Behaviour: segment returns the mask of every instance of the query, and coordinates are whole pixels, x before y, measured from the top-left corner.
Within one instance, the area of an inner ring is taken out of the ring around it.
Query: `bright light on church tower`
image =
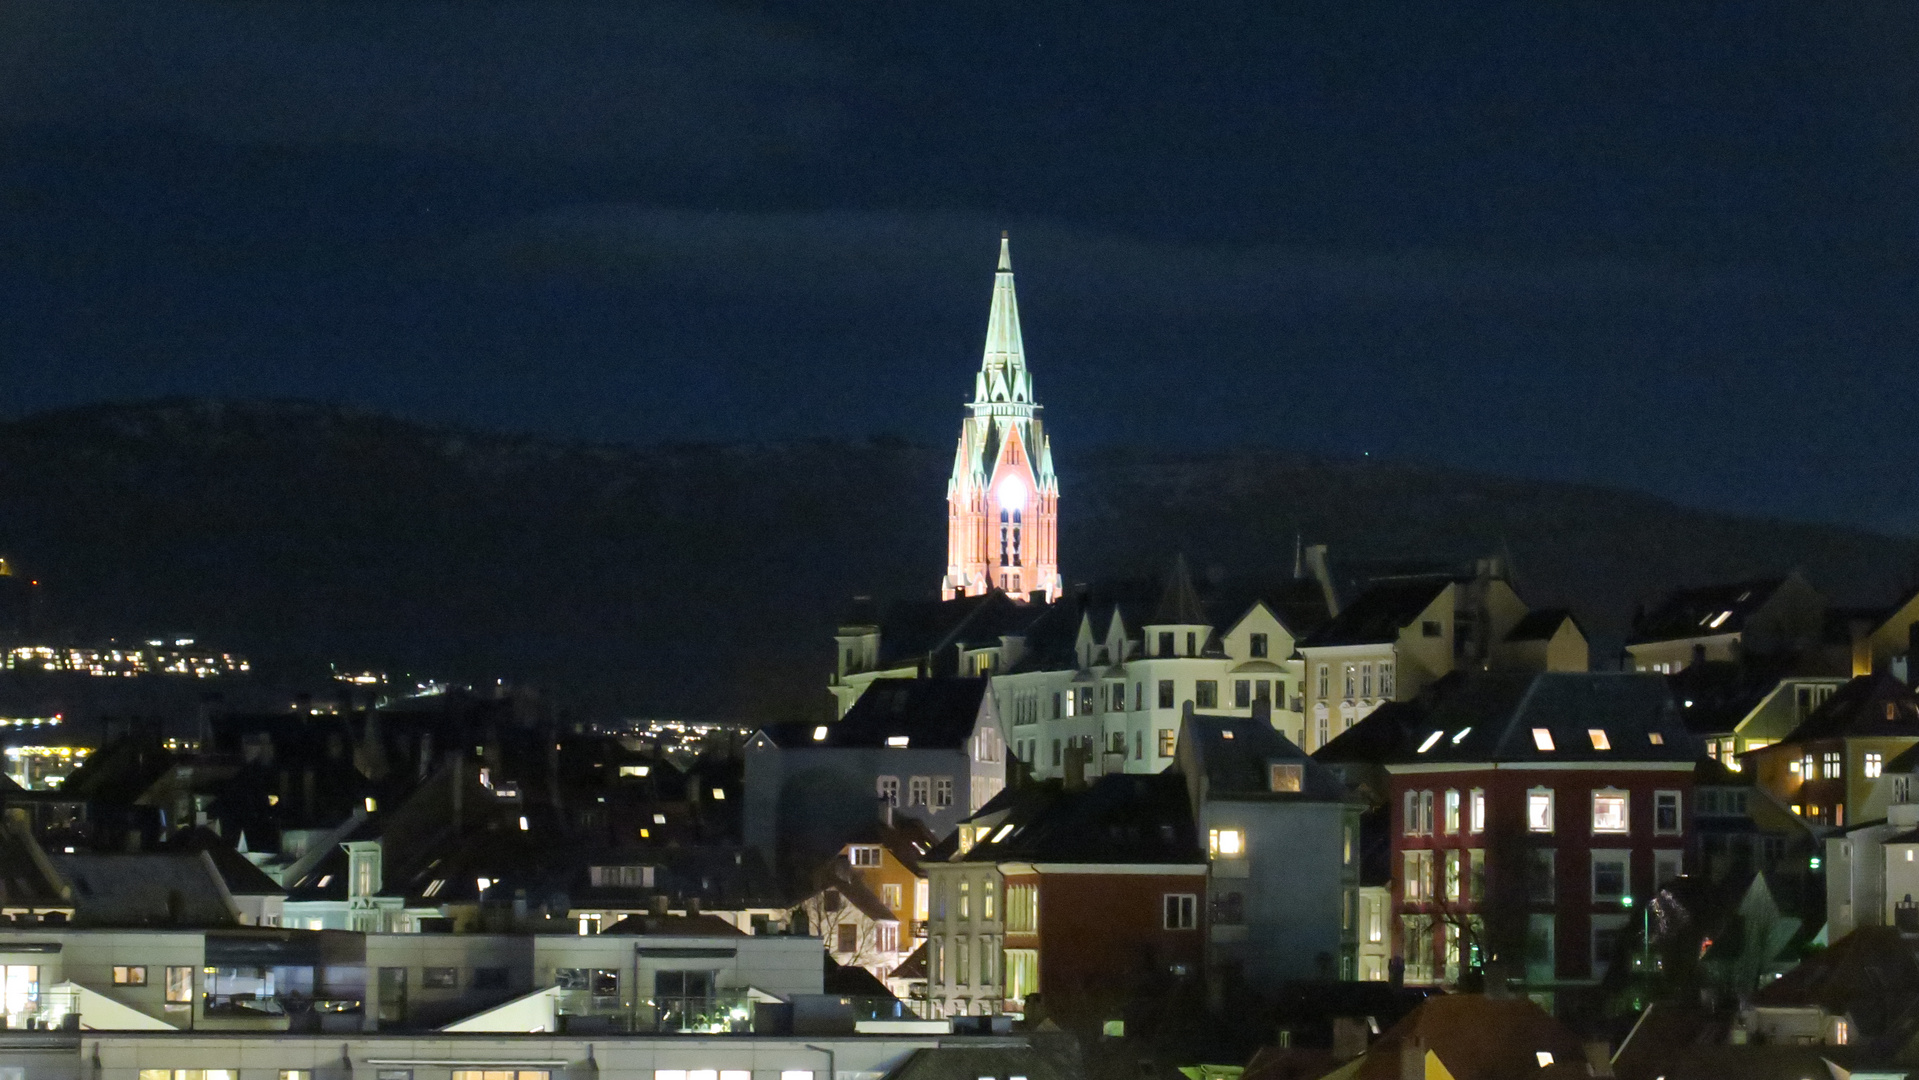
[[[1018,476],[1011,476],[1001,483],[998,489],[998,504],[1002,510],[1023,510],[1026,504],[1027,492],[1024,484]]]
[[[981,595],[996,588],[1019,600],[1056,599],[1061,590],[1057,551],[1058,482],[1024,352],[1008,241],[1003,233],[981,365],[960,437],[949,487],[949,556],[941,593],[946,598]]]

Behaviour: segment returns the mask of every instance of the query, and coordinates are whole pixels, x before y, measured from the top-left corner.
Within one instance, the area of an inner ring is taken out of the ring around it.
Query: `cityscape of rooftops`
[[[1838,7],[1294,4],[1040,6],[723,3],[14,0],[0,10],[0,386],[0,1080],[1713,1080],[1919,1077],[1919,485],[1897,403],[1916,345],[1919,7],[1880,0]]]

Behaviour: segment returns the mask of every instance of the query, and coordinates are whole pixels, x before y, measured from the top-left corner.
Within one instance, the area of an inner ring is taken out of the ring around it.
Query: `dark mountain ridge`
[[[78,640],[191,631],[277,671],[319,671],[327,660],[458,679],[526,679],[591,715],[704,715],[766,720],[824,709],[830,630],[854,593],[890,598],[931,594],[943,570],[944,492],[951,452],[888,439],[725,445],[598,445],[430,426],[327,404],[193,401],[94,406],[36,415],[0,426],[0,551],[44,584],[50,628]],[[1061,454],[1062,560],[1067,581],[1157,573],[1177,549],[1204,575],[1266,578],[1290,574],[1296,534],[1348,560],[1462,559],[1509,547],[1530,603],[1571,607],[1595,636],[1619,640],[1635,605],[1673,586],[1775,573],[1797,565],[1840,603],[1883,603],[1911,579],[1919,543],[1850,529],[1693,511],[1643,494],[1380,461],[1329,461],[1267,448],[1195,453],[1109,448]]]

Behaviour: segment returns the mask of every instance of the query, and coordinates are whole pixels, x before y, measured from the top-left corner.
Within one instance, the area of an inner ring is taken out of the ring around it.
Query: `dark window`
[[[1250,707],[1250,681],[1245,679],[1235,680],[1234,689],[1234,706],[1240,708]]]
[[[449,989],[457,987],[457,967],[425,967],[422,974],[422,987],[429,989]]]
[[[1531,901],[1549,903],[1555,899],[1555,861],[1553,849],[1534,849],[1530,854],[1528,865],[1528,896]]]
[[[1263,633],[1255,633],[1250,636],[1250,655],[1255,658],[1264,658],[1268,656],[1268,636]]]
[[[505,989],[508,984],[508,969],[504,967],[476,967],[473,971],[472,988],[477,990],[496,989]]]
[[[1242,893],[1231,892],[1214,898],[1212,919],[1217,924],[1233,925],[1242,923],[1244,919]]]
[[[838,912],[843,906],[843,897],[838,889],[828,889],[823,892],[822,909],[828,912]]]
[[[1158,681],[1158,708],[1169,709],[1174,707],[1175,701],[1174,680],[1167,679]]]
[[[1441,622],[1434,620],[1422,621],[1422,636],[1429,638],[1437,638],[1443,636],[1443,628]]]
[[[1062,717],[1062,696],[1058,691],[1052,694],[1052,700],[1051,719],[1059,719]]]
[[[1267,702],[1271,700],[1271,694],[1270,683],[1266,680],[1254,680],[1254,697],[1256,702]]]
[[[1197,655],[1197,637],[1196,632],[1188,631],[1186,639],[1186,655],[1191,656]]]
[[[836,948],[838,952],[849,954],[858,952],[858,928],[851,924],[843,924],[837,927],[837,937]]]
[[[1163,631],[1158,634],[1159,645],[1158,654],[1162,656],[1171,656],[1174,652],[1174,643],[1175,637],[1172,632]]]
[[[1216,680],[1199,680],[1196,684],[1196,707],[1204,709],[1216,708],[1218,702],[1218,684]]]
[[[1062,766],[1062,743],[1060,739],[1054,739],[1052,743],[1052,766],[1057,767]]]
[[[1194,929],[1196,925],[1197,896],[1193,894],[1163,894],[1163,928],[1170,930]]]

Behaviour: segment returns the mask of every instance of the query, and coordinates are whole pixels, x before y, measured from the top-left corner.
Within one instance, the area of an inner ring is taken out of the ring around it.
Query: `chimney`
[[[685,903],[685,910],[688,917],[698,917],[701,913],[701,899],[696,895],[691,895],[686,898]]]
[[[664,916],[668,910],[668,897],[663,894],[655,894],[649,897],[648,906],[649,913],[655,916]]]

